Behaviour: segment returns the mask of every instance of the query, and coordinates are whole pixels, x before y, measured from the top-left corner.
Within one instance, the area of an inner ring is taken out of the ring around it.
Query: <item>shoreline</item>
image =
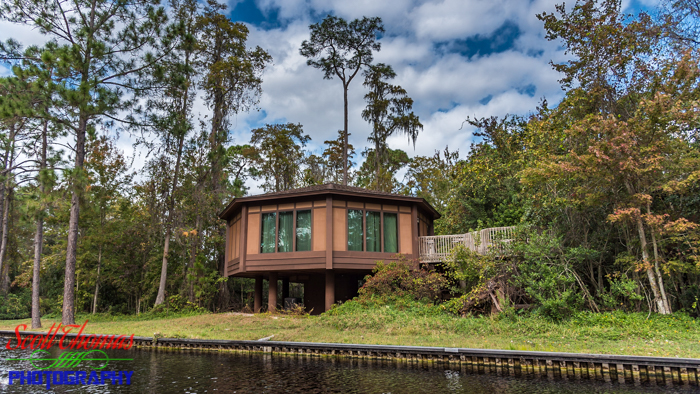
[[[464,348],[333,343],[256,340],[235,340],[168,338],[133,336],[133,346],[140,349],[157,350],[183,350],[214,351],[326,357],[358,358],[376,360],[392,360],[406,362],[452,363],[469,366],[480,372],[492,372],[517,376],[530,375],[554,378],[589,379],[639,384],[643,382],[662,384],[695,385],[700,387],[700,359],[601,354]],[[0,337],[15,339],[15,330],[0,330]],[[57,338],[57,343],[73,339],[80,334],[69,333]],[[31,335],[47,335],[45,331],[21,331],[22,338]],[[94,334],[83,332],[82,337]]]

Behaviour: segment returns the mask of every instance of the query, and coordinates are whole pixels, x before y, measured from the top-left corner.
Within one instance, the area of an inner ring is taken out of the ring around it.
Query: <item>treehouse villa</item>
[[[233,199],[218,216],[227,222],[226,241],[226,276],[255,278],[254,311],[259,312],[262,306],[263,280],[268,280],[268,310],[278,309],[278,280],[282,281],[282,297],[286,303],[296,300],[289,299],[290,283],[303,284],[303,304],[307,311],[316,314],[326,311],[336,302],[348,300],[356,296],[363,277],[371,273],[377,261],[394,259],[397,253],[424,263],[441,262],[458,243],[482,253],[487,248],[494,229],[461,235],[434,236],[433,221],[441,215],[424,199],[335,184],[327,184]]]

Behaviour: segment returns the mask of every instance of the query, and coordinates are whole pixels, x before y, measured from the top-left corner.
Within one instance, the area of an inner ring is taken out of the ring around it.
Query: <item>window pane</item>
[[[397,222],[397,214],[393,213],[384,213],[384,252],[389,253],[398,253]]]
[[[363,251],[363,219],[361,210],[348,210],[348,251]]]
[[[276,218],[276,213],[262,213],[261,240],[261,253],[271,253],[275,252],[275,240]]]
[[[288,212],[279,212],[278,246],[278,252],[289,252],[293,251],[293,210]]]
[[[297,211],[296,232],[296,251],[311,251],[311,210],[306,210],[304,211]]]
[[[366,240],[366,248],[368,252],[381,252],[381,221],[379,212],[372,212],[368,211],[366,214],[366,229],[367,233]]]

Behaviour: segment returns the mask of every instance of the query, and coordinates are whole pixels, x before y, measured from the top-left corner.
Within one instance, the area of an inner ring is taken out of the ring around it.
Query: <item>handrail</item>
[[[499,227],[489,228],[464,234],[433,236],[423,236],[419,237],[419,254],[421,262],[442,262],[451,255],[456,246],[460,244],[471,250],[483,255],[493,250],[500,251],[504,251],[504,243],[511,242],[514,237],[515,226],[509,227]]]

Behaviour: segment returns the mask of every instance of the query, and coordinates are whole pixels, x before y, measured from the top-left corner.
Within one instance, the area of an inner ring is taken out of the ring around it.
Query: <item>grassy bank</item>
[[[79,315],[76,321],[89,320],[86,330],[92,333],[119,334],[134,334],[138,336],[153,336],[213,339],[253,340],[274,335],[272,340],[457,347],[618,354],[653,356],[700,358],[700,324],[697,320],[681,314],[665,316],[615,312],[598,314],[581,313],[564,322],[552,322],[537,316],[481,317],[461,318],[442,313],[435,308],[416,304],[381,306],[365,306],[355,303],[348,303],[322,316],[250,315],[227,313],[220,314],[136,316]],[[0,329],[13,330],[17,324],[31,324],[29,319],[0,321]],[[43,318],[44,331],[61,318]]]

